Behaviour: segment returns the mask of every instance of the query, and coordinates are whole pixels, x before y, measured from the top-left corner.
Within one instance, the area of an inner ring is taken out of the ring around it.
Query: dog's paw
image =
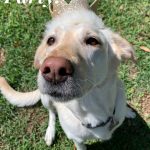
[[[51,131],[53,130],[49,127],[48,126],[45,136],[45,141],[48,146],[51,146],[53,143],[55,136],[55,131]]]
[[[127,106],[126,109],[126,118],[131,118],[132,119],[136,117],[136,113],[135,112],[134,113],[132,109]]]

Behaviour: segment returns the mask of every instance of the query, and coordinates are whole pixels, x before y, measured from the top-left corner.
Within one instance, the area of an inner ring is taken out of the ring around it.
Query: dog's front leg
[[[55,128],[56,116],[54,112],[55,111],[53,111],[49,109],[49,121],[45,136],[45,141],[48,146],[52,145],[53,142],[55,137]]]
[[[82,143],[78,142],[75,140],[73,140],[75,145],[75,150],[77,149],[78,150],[87,150],[86,145]]]
[[[41,98],[43,104],[45,108],[47,108],[49,112],[49,121],[45,136],[45,141],[48,146],[52,145],[53,142],[55,137],[55,128],[56,118],[55,109],[52,103],[49,98],[50,97],[46,95],[42,95]]]

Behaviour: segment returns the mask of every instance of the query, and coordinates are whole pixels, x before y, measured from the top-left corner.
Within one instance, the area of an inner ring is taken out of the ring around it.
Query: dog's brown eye
[[[49,39],[48,37],[47,43],[49,46],[53,45],[55,42],[55,38],[54,37],[50,37]]]
[[[89,38],[85,40],[87,41],[85,41],[87,45],[96,46],[100,44],[100,42],[96,39],[92,37]]]

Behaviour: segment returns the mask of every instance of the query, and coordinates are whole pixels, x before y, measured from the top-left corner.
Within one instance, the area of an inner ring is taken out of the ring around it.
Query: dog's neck
[[[88,115],[89,115],[93,116],[99,120],[106,121],[107,118],[112,115],[114,111],[115,103],[117,95],[117,84],[118,80],[116,76],[112,78],[108,78],[105,82],[105,85],[104,83],[96,86],[89,92],[84,96],[82,98],[76,99],[65,104],[67,108],[71,110],[74,114],[75,116],[79,116],[81,120]]]

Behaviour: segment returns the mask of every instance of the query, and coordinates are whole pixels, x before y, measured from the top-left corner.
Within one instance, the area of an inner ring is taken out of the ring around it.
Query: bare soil
[[[2,66],[5,60],[4,49],[1,49],[0,47],[0,66]]]

